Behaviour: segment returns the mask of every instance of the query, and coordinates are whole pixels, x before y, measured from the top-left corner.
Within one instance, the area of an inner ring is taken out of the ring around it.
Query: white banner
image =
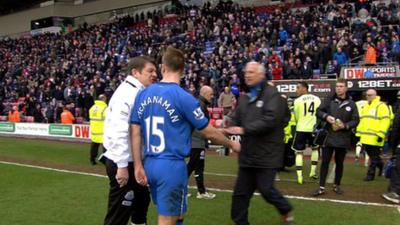
[[[15,126],[15,133],[18,134],[32,135],[39,136],[45,136],[49,135],[49,126],[48,124],[30,123],[16,123]]]
[[[52,124],[30,123],[0,123],[0,133],[9,134],[24,135],[46,137],[59,137],[77,139],[86,140],[90,140],[90,126],[85,124],[63,125],[65,124]]]

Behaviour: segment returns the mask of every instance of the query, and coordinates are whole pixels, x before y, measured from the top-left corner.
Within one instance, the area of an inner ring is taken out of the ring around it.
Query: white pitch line
[[[237,175],[232,174],[216,173],[208,172],[204,172],[205,175],[219,176],[228,177],[237,177]],[[289,179],[279,178],[279,180],[275,180],[279,182],[279,181],[290,182],[297,182],[297,180],[295,179]],[[316,182],[310,181],[304,181],[304,183],[314,183]]]
[[[400,207],[396,205],[385,204],[368,202],[340,200],[334,199],[315,198],[299,196],[286,195],[287,198],[292,199],[304,200],[313,201],[329,202],[346,204],[359,205],[369,206],[386,207],[397,208],[397,210],[400,214]],[[16,163],[14,162],[0,161],[0,163],[10,165],[12,165],[24,167],[33,168],[45,170],[66,173],[81,175],[91,176],[103,178],[107,178],[107,176],[93,173],[90,173],[74,171],[61,169],[57,169],[48,167],[38,166],[26,164]],[[206,188],[209,190],[219,192],[232,193],[233,191],[232,190],[213,188]],[[194,186],[189,186],[190,189],[196,189],[196,187]],[[255,193],[255,195],[260,195],[259,193]]]
[[[14,162],[0,161],[0,163],[11,165],[14,165],[24,167],[40,169],[52,171],[54,171],[66,173],[82,175],[92,176],[96,177],[107,178],[107,176],[93,173],[90,173],[75,171],[61,169],[57,169],[48,167],[38,166],[27,164],[16,163]]]

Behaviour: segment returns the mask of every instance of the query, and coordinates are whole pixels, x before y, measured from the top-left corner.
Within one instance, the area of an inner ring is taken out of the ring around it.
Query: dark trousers
[[[98,154],[98,150],[101,145],[102,149],[102,150],[104,154],[105,150],[101,143],[99,143],[91,142],[90,151],[90,162],[95,163],[96,161],[97,156]]]
[[[377,146],[368,145],[364,145],[364,148],[371,160],[370,164],[368,168],[367,174],[367,178],[372,179],[376,178],[375,177],[376,168],[378,167],[380,173],[382,173],[383,166],[383,162],[380,156],[380,151],[381,147]]]
[[[390,179],[390,183],[389,187],[390,191],[394,192],[400,195],[400,149],[397,149],[396,152],[396,165],[393,171],[392,172]]]
[[[133,163],[128,163],[129,179],[127,185],[120,187],[115,177],[117,172],[117,166],[112,160],[106,159],[106,169],[110,182],[110,187],[108,203],[108,210],[106,216],[104,220],[104,225],[126,225],[131,217],[131,222],[139,224],[142,223],[146,223],[148,207],[150,202],[150,196],[148,188],[144,186],[139,185],[136,181],[134,176],[134,172]]]
[[[322,150],[322,161],[320,171],[320,186],[325,188],[327,173],[328,175],[329,165],[333,155],[334,152],[335,154],[335,161],[336,165],[335,172],[335,177],[334,184],[339,186],[341,183],[341,179],[343,175],[343,165],[346,153],[346,149],[345,148],[325,147]]]
[[[274,187],[275,177],[277,169],[258,168],[246,168],[240,167],[239,170],[232,198],[231,215],[232,220],[238,225],[248,225],[248,209],[251,197],[256,189],[260,192],[263,198],[269,203],[275,206],[281,215],[285,215],[292,210],[292,206],[290,204],[276,188]]]
[[[195,178],[197,186],[198,192],[201,193],[205,193],[206,191],[204,184],[204,175],[205,155],[205,149],[197,148],[192,148],[191,150],[190,157],[189,161],[187,165],[188,176],[189,178],[193,171],[195,172]]]

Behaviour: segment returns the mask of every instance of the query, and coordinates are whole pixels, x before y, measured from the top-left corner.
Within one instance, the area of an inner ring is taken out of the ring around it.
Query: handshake
[[[327,116],[326,121],[332,125],[332,129],[335,131],[337,131],[345,128],[345,125],[340,119],[336,118],[336,119],[332,116]]]

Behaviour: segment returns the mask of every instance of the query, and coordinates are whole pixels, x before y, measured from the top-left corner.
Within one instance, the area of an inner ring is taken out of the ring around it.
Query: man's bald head
[[[366,97],[368,102],[371,103],[377,96],[377,91],[374,89],[368,89],[366,93]]]
[[[201,96],[207,100],[208,102],[212,102],[211,101],[214,96],[214,92],[212,88],[210,86],[204,85],[200,90],[200,96]]]
[[[105,102],[107,101],[107,99],[106,95],[102,94],[100,95],[99,95],[98,99]]]

